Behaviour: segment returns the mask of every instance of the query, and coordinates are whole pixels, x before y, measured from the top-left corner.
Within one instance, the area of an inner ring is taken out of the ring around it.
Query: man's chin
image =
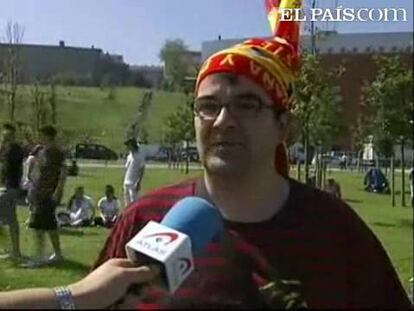
[[[244,167],[241,162],[236,159],[225,159],[215,156],[211,156],[205,161],[204,166],[205,168],[208,173],[216,175],[227,175],[225,176],[240,174]]]

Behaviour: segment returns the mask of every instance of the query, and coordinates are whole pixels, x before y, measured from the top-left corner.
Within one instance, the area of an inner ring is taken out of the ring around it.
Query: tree
[[[45,103],[45,93],[41,90],[38,82],[36,82],[31,91],[32,103],[31,101],[34,118],[34,123],[35,121],[34,127],[36,131],[37,133],[41,127],[47,123],[47,120],[48,110]]]
[[[305,181],[307,181],[309,176],[309,165],[308,161],[310,143],[318,147],[320,154],[331,146],[334,138],[343,130],[343,125],[341,117],[341,99],[338,93],[339,89],[334,87],[330,82],[335,76],[339,76],[343,73],[343,68],[330,72],[325,71],[321,66],[319,57],[305,52],[302,57],[302,64],[298,79],[295,84],[295,101],[293,105],[293,111],[300,121],[302,125],[302,139],[304,143],[305,155]]]
[[[179,109],[171,115],[167,117],[166,122],[167,127],[164,131],[164,142],[168,144],[173,148],[185,141],[186,148],[188,148],[191,141],[193,141],[195,136],[195,131],[193,121],[193,111],[192,107],[193,99],[193,95],[188,95],[185,104]],[[189,171],[189,158],[187,155],[186,160],[186,175]]]
[[[411,121],[413,110],[413,73],[412,69],[408,69],[402,65],[398,56],[392,57],[376,56],[375,61],[378,68],[378,72],[375,78],[372,82],[366,84],[363,90],[363,102],[366,107],[366,112],[369,119],[370,131],[374,138],[374,144],[376,147],[376,152],[390,161],[391,168],[394,168],[394,149],[396,142],[400,143],[402,150],[402,171],[404,177],[404,146],[406,142],[412,140]],[[392,206],[395,206],[394,171],[395,170],[391,169],[392,197]],[[405,205],[405,180],[403,176],[402,205]]]
[[[7,51],[3,66],[4,66],[5,74],[4,80],[5,84],[5,90],[2,91],[2,93],[6,93],[8,99],[7,103],[9,108],[9,118],[12,123],[15,119],[16,105],[16,97],[18,81],[19,69],[19,57],[20,45],[22,41],[24,33],[24,28],[20,24],[9,21],[6,26],[5,32],[5,36],[7,47]]]
[[[50,104],[51,118],[52,124],[55,125],[57,124],[57,107],[56,102],[57,104],[56,95],[56,91],[55,82],[52,80],[50,87],[50,92],[48,98],[49,106]]]
[[[367,138],[369,134],[369,129],[368,125],[369,123],[364,115],[359,115],[356,124],[352,126],[351,127],[352,145],[353,149],[357,154],[357,169],[359,172],[361,163],[362,154]]]
[[[184,89],[187,66],[183,58],[183,53],[189,50],[181,39],[175,39],[173,40],[166,40],[166,41],[161,49],[159,56],[161,61],[164,63],[165,78],[166,88],[173,91],[176,90],[180,90]]]

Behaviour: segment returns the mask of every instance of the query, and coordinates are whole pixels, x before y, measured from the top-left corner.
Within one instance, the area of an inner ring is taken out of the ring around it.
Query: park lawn
[[[404,286],[408,291],[408,280],[413,274],[412,266],[413,260],[413,239],[412,235],[413,215],[411,208],[399,206],[399,197],[397,197],[397,208],[390,207],[390,196],[367,193],[362,190],[362,175],[357,173],[343,172],[334,172],[330,175],[340,182],[344,198],[365,221],[374,232],[384,246],[392,261]],[[20,268],[10,261],[0,261],[0,290],[5,290],[37,286],[48,286],[48,287],[70,283],[80,279],[87,271],[96,258],[109,232],[102,228],[84,228],[80,229],[65,229],[62,233],[62,247],[66,261],[58,266],[31,270]],[[97,201],[101,195],[105,185],[109,183],[115,186],[117,194],[121,194],[122,168],[81,168],[81,176],[68,179],[63,202],[66,202],[76,185],[84,185],[87,194]],[[159,169],[148,169],[143,182],[143,193],[161,185],[171,184],[190,177],[177,170]],[[24,254],[30,255],[31,236],[23,224],[27,216],[27,210],[19,207],[19,220],[21,224],[22,248]],[[191,171],[190,176],[200,175],[201,171]]]
[[[124,150],[123,142],[128,128],[135,119],[144,94],[149,90],[135,87],[115,87],[115,96],[113,100],[108,99],[108,89],[103,89],[96,87],[82,87],[56,86],[57,125],[63,134],[65,144],[68,139],[70,144],[81,142],[87,137],[91,138],[94,142],[104,144],[113,149],[120,151]],[[185,102],[185,95],[181,93],[176,93],[154,90],[152,104],[148,110],[147,118],[143,121],[142,125],[148,133],[149,143],[157,143],[161,141],[166,117],[179,109]],[[34,126],[35,122],[32,100],[33,87],[27,86],[20,86],[17,93],[16,116],[16,121],[23,122]],[[8,120],[8,106],[0,100],[0,123]],[[44,91],[49,91],[48,87],[40,87]]]

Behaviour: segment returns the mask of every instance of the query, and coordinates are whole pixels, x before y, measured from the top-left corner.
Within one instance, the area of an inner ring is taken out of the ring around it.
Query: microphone
[[[222,217],[218,210],[206,200],[198,197],[186,197],[175,204],[167,213],[160,223],[151,221],[131,240],[126,245],[126,252],[129,259],[134,262],[144,263],[159,263],[161,266],[161,280],[162,286],[168,290],[170,294],[174,293],[194,269],[194,264],[193,255],[200,254],[208,243],[220,237],[224,227]]]

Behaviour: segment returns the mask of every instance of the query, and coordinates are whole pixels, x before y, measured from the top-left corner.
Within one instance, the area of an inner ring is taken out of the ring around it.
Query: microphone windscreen
[[[188,235],[191,241],[192,251],[195,255],[201,252],[209,242],[216,238],[223,230],[224,226],[222,217],[218,210],[210,203],[204,199],[197,197],[186,197],[175,204],[167,213],[162,220],[161,224]]]

